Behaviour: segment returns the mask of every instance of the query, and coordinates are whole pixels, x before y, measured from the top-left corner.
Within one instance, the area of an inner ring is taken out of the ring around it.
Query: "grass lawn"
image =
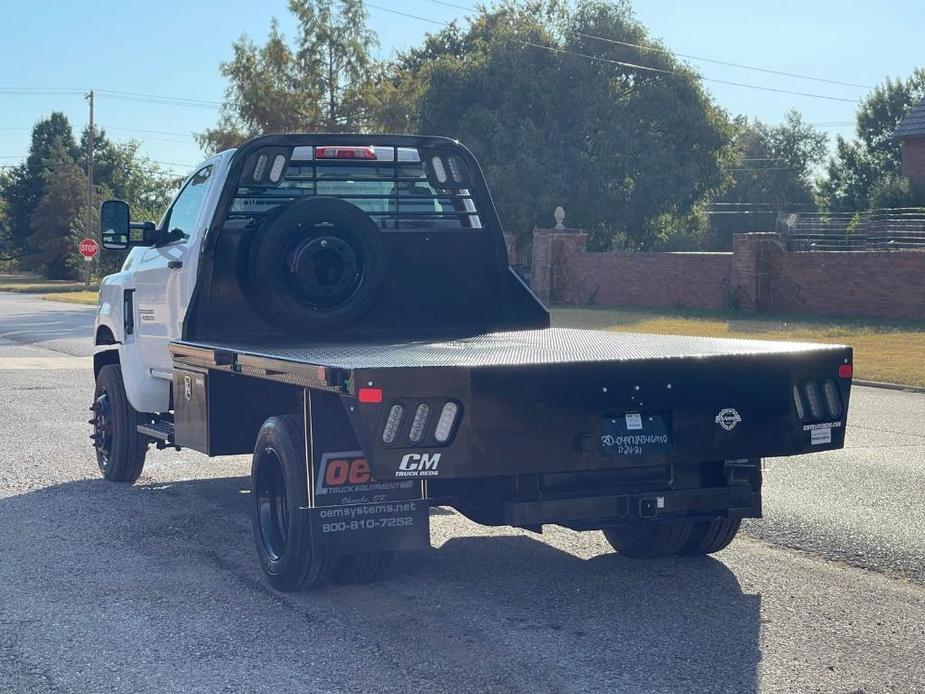
[[[37,276],[24,274],[16,275],[0,274],[0,291],[19,293],[49,293],[82,292],[85,286],[84,281],[62,280],[47,280]]]
[[[46,293],[41,297],[46,300],[89,305],[96,305],[98,302],[98,291],[83,291],[81,287],[81,291],[71,291],[56,293]]]
[[[558,308],[551,311],[553,324],[558,327],[565,327],[662,334],[803,341],[846,344],[854,348],[855,378],[925,387],[925,322],[905,323],[846,319],[766,318],[753,314],[713,312],[684,312],[613,308]]]

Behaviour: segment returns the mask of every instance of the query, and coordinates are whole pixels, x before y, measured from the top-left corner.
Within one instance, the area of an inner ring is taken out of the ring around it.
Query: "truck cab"
[[[100,287],[100,300],[96,319],[95,342],[97,346],[117,345],[120,362],[134,364],[125,374],[125,385],[130,402],[138,411],[160,412],[169,409],[172,363],[168,347],[170,341],[181,338],[183,322],[197,276],[200,245],[209,221],[214,213],[233,150],[227,150],[204,161],[185,180],[156,227],[161,232],[157,239],[153,238],[155,229],[148,231],[152,238],[144,245],[133,245],[120,272],[104,278]]]

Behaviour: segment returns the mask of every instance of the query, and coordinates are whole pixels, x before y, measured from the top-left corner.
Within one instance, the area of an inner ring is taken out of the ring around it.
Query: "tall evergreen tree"
[[[229,81],[218,125],[197,135],[197,140],[205,150],[212,152],[235,146],[251,137],[272,132],[340,132],[362,130],[369,118],[364,96],[369,93],[365,88],[373,78],[375,66],[370,54],[377,44],[375,34],[366,27],[367,16],[362,0],[289,0],[289,10],[298,20],[299,32],[292,48],[279,31],[277,22],[273,19],[266,42],[259,46],[245,35],[234,43],[232,60],[221,64],[220,70]]]
[[[76,277],[80,261],[75,250],[80,237],[84,234],[86,225],[86,202],[87,180],[85,175],[64,146],[60,144],[51,153],[43,170],[44,187],[30,218],[31,233],[28,240],[30,252],[30,264],[47,278],[60,279]]]
[[[7,255],[21,258],[25,267],[30,267],[30,257],[33,249],[29,248],[28,239],[33,233],[31,217],[45,191],[49,166],[63,156],[73,162],[77,155],[77,147],[71,126],[66,116],[60,112],[54,112],[49,116],[37,122],[33,128],[29,153],[25,162],[9,172],[9,180],[3,191],[7,212]]]

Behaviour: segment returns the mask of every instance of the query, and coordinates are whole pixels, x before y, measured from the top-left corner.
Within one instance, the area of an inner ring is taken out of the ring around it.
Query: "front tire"
[[[101,368],[97,377],[93,404],[91,408],[94,415],[90,422],[94,427],[93,440],[99,467],[105,479],[115,482],[135,482],[142,472],[147,449],[150,439],[138,432],[137,427],[145,418],[133,408],[127,398],[120,366],[116,364],[107,364]]]
[[[303,425],[301,417],[289,415],[269,418],[260,429],[252,461],[251,484],[253,531],[259,560],[270,584],[279,591],[288,592],[311,588],[323,583],[330,573],[332,561],[318,556],[313,547],[309,514],[301,510],[307,487]]]
[[[635,558],[652,558],[668,556],[678,553],[687,542],[690,536],[693,524],[686,521],[670,521],[661,523],[647,523],[604,529],[603,534],[611,546],[620,554]]]

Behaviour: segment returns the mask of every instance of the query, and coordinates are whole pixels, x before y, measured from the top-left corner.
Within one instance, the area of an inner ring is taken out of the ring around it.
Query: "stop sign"
[[[80,254],[87,260],[91,259],[99,253],[100,247],[97,241],[91,238],[86,238],[81,240],[78,247]]]

